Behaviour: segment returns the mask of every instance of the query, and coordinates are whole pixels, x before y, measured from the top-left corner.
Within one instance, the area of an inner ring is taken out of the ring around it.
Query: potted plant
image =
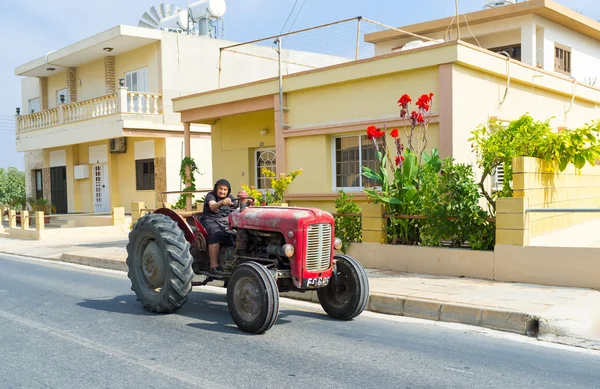
[[[31,197],[28,199],[28,203],[31,208],[33,212],[44,212],[45,215],[48,215],[52,213],[56,213],[56,207],[52,204],[47,199],[43,198],[36,199],[36,198]],[[51,221],[49,216],[44,216],[44,223],[47,224]]]
[[[24,195],[20,196],[14,196],[11,200],[9,204],[11,208],[16,210],[19,211],[23,210],[27,210],[27,197]],[[21,223],[21,219],[20,212],[17,212],[16,221],[17,225]]]

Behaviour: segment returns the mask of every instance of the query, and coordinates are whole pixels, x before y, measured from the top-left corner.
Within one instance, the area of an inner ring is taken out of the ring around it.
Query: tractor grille
[[[331,235],[332,233],[330,224],[316,224],[308,226],[306,252],[306,270],[312,272],[319,272],[327,270],[330,265],[330,257],[332,248]]]

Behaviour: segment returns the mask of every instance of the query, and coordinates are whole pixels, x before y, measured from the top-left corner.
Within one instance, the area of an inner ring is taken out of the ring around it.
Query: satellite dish
[[[206,19],[211,18],[221,18],[225,14],[226,10],[226,5],[225,0],[201,0],[193,3],[189,5],[189,9],[194,20]]]
[[[144,13],[139,21],[138,26],[153,29],[185,30],[187,29],[187,23],[188,17],[187,10],[179,8],[171,4],[163,3],[156,6],[152,6],[148,11]]]

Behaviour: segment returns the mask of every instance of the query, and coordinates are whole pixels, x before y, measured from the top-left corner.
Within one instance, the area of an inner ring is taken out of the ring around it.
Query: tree
[[[8,169],[0,168],[0,203],[7,204],[17,197],[25,197],[25,173],[14,167],[9,167]]]

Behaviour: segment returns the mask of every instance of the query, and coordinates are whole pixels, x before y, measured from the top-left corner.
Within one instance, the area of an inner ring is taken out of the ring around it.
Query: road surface
[[[264,335],[249,335],[239,331],[228,313],[224,288],[195,287],[188,302],[176,315],[158,315],[145,312],[130,289],[130,282],[123,273],[0,254],[0,388],[340,388],[600,388],[600,353],[546,344],[525,337],[461,325],[453,325],[365,312],[350,323],[330,320],[318,305],[283,299],[278,323]]]

